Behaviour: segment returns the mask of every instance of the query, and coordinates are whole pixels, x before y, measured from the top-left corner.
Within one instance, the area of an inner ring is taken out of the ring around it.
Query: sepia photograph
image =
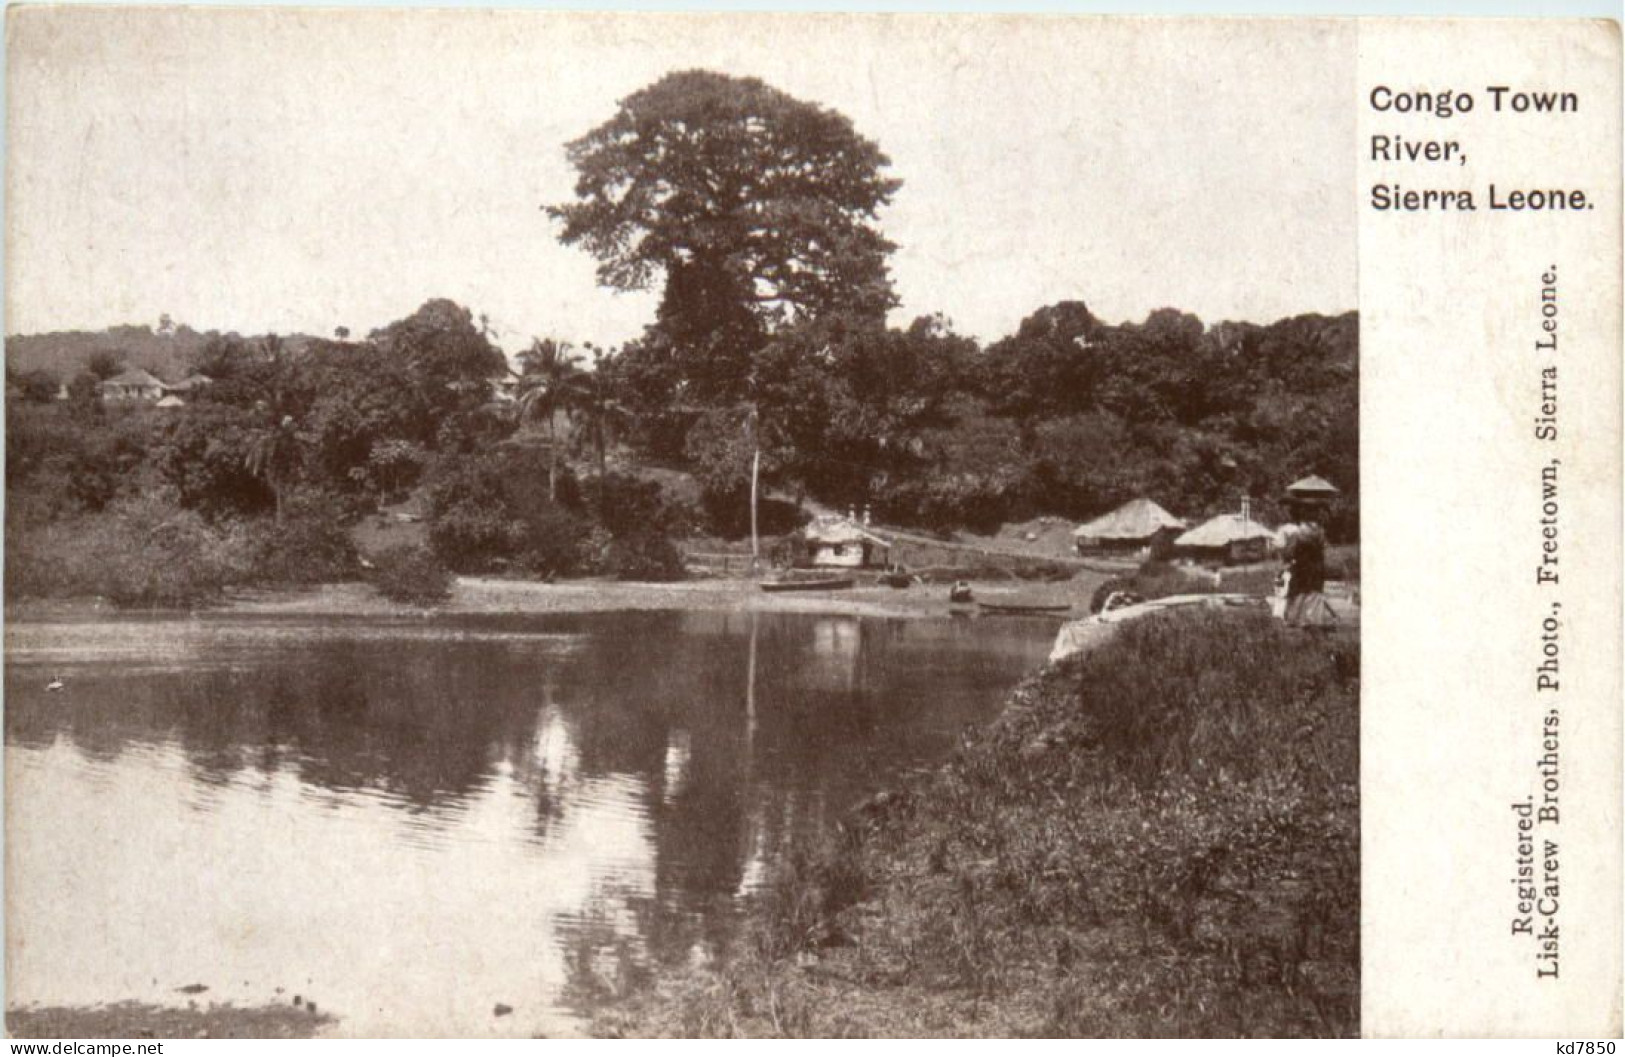
[[[4,571],[5,1025],[13,1038],[493,1037],[1349,1037],[1361,1034],[1361,435],[1355,25],[1352,21],[17,6],[8,9]]]

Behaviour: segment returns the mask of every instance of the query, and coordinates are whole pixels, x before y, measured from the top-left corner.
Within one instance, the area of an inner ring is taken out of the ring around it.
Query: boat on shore
[[[771,581],[760,582],[759,586],[763,591],[772,593],[796,591],[815,591],[847,589],[853,587],[855,582],[852,578],[835,577],[818,579]]]
[[[1052,604],[1028,603],[1007,603],[977,602],[980,612],[999,615],[1065,615],[1071,611],[1072,605],[1068,603]]]

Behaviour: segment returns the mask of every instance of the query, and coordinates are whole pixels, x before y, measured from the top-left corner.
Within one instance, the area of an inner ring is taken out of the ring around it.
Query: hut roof
[[[858,523],[846,517],[824,517],[816,519],[805,527],[803,531],[804,538],[810,542],[838,544],[856,542],[864,540],[890,548],[890,542],[869,532]]]
[[[1166,528],[1186,529],[1187,522],[1172,515],[1151,499],[1137,498],[1104,515],[1079,526],[1073,533],[1074,537],[1112,539],[1145,539]]]
[[[174,391],[188,391],[213,384],[213,379],[206,375],[194,372],[181,380],[165,386],[165,388]]]
[[[172,408],[185,406],[185,401],[173,394],[165,396],[158,401],[155,406],[159,408]]]
[[[109,386],[161,387],[163,383],[151,373],[141,368],[137,367],[128,369],[113,377],[104,381],[100,385]]]
[[[1309,475],[1287,486],[1286,491],[1288,495],[1302,498],[1330,497],[1340,494],[1336,487],[1318,475]]]
[[[1240,514],[1220,514],[1175,539],[1175,546],[1188,547],[1223,547],[1235,542],[1260,538],[1272,543],[1279,543],[1279,537],[1275,531],[1255,520],[1245,519]]]

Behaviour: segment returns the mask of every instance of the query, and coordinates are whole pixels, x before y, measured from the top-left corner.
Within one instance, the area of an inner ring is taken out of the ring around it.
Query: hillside
[[[199,332],[183,325],[169,329],[155,329],[148,325],[118,325],[97,331],[65,331],[25,335],[8,335],[5,340],[5,361],[8,368],[21,373],[39,370],[48,371],[63,382],[86,368],[89,357],[98,352],[111,352],[121,357],[127,366],[143,368],[166,380],[175,380],[187,374],[196,356],[211,339],[237,336],[216,331]],[[294,336],[284,340],[298,342],[305,340],[304,336]]]

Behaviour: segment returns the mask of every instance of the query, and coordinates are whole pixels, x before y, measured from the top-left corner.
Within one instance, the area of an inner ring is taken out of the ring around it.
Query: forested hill
[[[1106,323],[1079,301],[1062,301],[1034,310],[1007,336],[986,346],[955,333],[943,317],[923,317],[905,328],[823,325],[768,343],[759,393],[766,474],[770,484],[842,507],[867,505],[889,523],[933,529],[987,528],[1044,514],[1086,519],[1145,495],[1185,518],[1236,509],[1245,495],[1269,521],[1284,516],[1274,505],[1286,483],[1311,473],[1325,477],[1343,491],[1333,534],[1354,539],[1358,532],[1358,314],[1300,315],[1268,323],[1222,322],[1211,325],[1176,309],[1159,309],[1140,322]],[[630,458],[691,469],[698,477],[717,529],[737,533],[747,525],[750,460],[737,399],[719,399],[701,410],[672,403],[681,381],[661,343],[645,340],[601,361],[597,377],[626,411],[614,432]],[[144,368],[169,381],[186,375],[209,347],[258,342],[179,326],[124,326],[93,332],[79,331],[9,337],[6,343],[8,377],[47,374],[49,394],[97,360]],[[327,343],[296,335],[281,342],[289,352]]]
[[[1314,472],[1332,481],[1344,493],[1342,536],[1358,533],[1358,314],[1300,315],[1265,325],[1224,321],[1207,327],[1193,315],[1160,308],[1139,324],[1106,325],[1094,318],[1080,302],[1060,302],[1029,315],[1014,334],[990,346],[983,355],[982,394],[992,426],[1010,437],[1001,449],[1020,451],[1024,479],[1016,485],[1028,510],[1087,517],[1144,494],[1188,518],[1234,509],[1242,496],[1251,496],[1259,512],[1273,519],[1284,512],[1272,509],[1286,483]]]
[[[216,331],[200,332],[183,325],[116,325],[97,331],[76,330],[24,335],[8,335],[5,340],[5,362],[8,369],[19,374],[46,372],[64,384],[87,368],[92,357],[99,353],[108,353],[124,366],[143,368],[166,380],[177,380],[189,371],[209,339],[223,337]],[[223,336],[235,339],[237,334]]]
[[[1266,324],[1223,322],[1208,326],[1191,314],[1160,308],[1141,322],[1105,323],[1079,301],[1062,301],[1029,313],[1014,333],[984,348],[953,333],[941,318],[918,320],[907,329],[820,334],[797,362],[818,364],[817,371],[786,372],[787,381],[760,404],[770,472],[834,506],[869,505],[887,523],[940,529],[962,525],[983,530],[1045,514],[1084,520],[1145,495],[1185,519],[1237,511],[1244,497],[1271,524],[1285,515],[1277,504],[1287,483],[1313,473],[1329,479],[1344,495],[1331,527],[1338,538],[1354,539],[1358,531],[1358,316],[1305,314]],[[703,421],[688,433],[685,454],[721,510],[743,510],[750,462],[736,422],[723,415],[718,429]],[[628,367],[641,366],[634,347]]]

